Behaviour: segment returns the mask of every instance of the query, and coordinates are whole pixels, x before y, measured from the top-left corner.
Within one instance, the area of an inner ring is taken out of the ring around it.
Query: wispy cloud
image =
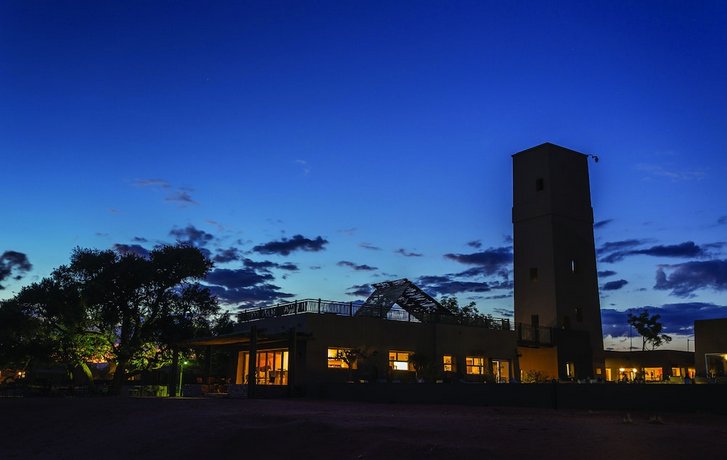
[[[659,307],[653,306],[635,307],[622,311],[613,309],[603,308],[601,312],[604,336],[609,334],[613,337],[627,337],[631,333],[637,336],[636,331],[631,331],[628,322],[628,314],[639,314],[643,309],[647,309],[650,315],[658,314],[664,327],[664,332],[668,334],[675,334],[692,335],[694,320],[722,318],[727,316],[727,306],[698,302],[666,304]]]
[[[169,181],[159,178],[147,178],[143,179],[137,179],[132,182],[134,186],[142,188],[149,188],[163,192],[165,195],[164,201],[176,204],[182,207],[199,204],[191,195],[194,189],[187,187],[174,187]]]
[[[382,249],[379,247],[366,242],[363,242],[359,244],[359,247],[370,250],[373,250],[378,251]]]
[[[604,227],[613,222],[613,219],[606,219],[594,223],[594,227],[595,229],[599,229]]]
[[[647,164],[639,164],[635,167],[640,171],[647,173],[647,178],[665,178],[670,180],[673,182],[677,182],[695,180],[702,180],[707,174],[702,170],[686,170],[675,168],[667,168],[661,165]]]
[[[306,160],[299,159],[294,162],[300,166],[302,170],[304,175],[309,175],[311,168],[309,164]]]
[[[422,257],[423,255],[424,254],[420,253],[409,251],[403,248],[398,249],[394,252],[397,253],[406,257]]]
[[[290,238],[283,238],[279,240],[266,243],[253,247],[253,251],[263,254],[277,254],[287,256],[292,252],[300,250],[310,252],[316,252],[323,251],[329,241],[319,236],[313,239],[307,238],[302,235],[298,234]]]
[[[646,255],[656,257],[687,258],[700,257],[706,257],[711,253],[706,249],[713,249],[721,247],[721,243],[712,243],[701,247],[691,241],[673,245],[657,245],[646,248],[636,249],[612,249],[619,247],[619,243],[607,243],[599,249],[599,253],[609,253],[598,260],[607,263],[612,263],[620,261],[629,256],[638,255]],[[623,248],[630,247],[632,248],[641,243],[635,243],[639,240],[628,240],[621,243]],[[607,245],[611,245],[611,249],[604,249]]]
[[[192,205],[196,205],[198,204],[187,191],[183,190],[175,190],[165,197],[165,201],[173,202],[178,204],[181,206]]]
[[[370,266],[365,264],[357,264],[353,262],[344,260],[338,262],[337,265],[343,267],[347,267],[357,271],[373,271],[377,270],[377,267]]]

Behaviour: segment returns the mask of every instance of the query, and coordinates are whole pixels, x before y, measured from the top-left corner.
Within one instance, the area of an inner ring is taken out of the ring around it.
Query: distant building
[[[713,379],[722,382],[727,382],[727,317],[722,319],[702,320],[698,320],[694,322],[695,345],[695,361],[697,377]]]
[[[685,351],[669,350],[652,350],[648,351],[605,351],[605,381],[610,382],[630,383],[635,382],[661,382],[684,383],[685,376],[694,379],[695,375],[694,353]]]

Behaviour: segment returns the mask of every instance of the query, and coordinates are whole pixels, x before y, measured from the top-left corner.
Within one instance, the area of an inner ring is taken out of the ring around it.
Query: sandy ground
[[[624,421],[626,413],[540,410],[536,409],[353,403],[297,400],[150,399],[89,397],[85,398],[0,398],[0,459],[209,459],[213,458],[308,459],[406,459],[570,458],[611,459],[727,458],[727,416],[710,414],[652,413],[631,413],[631,424]],[[659,415],[662,423],[649,423],[649,417]]]

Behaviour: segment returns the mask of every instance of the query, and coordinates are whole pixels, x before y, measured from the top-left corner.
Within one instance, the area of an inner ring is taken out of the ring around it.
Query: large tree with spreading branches
[[[199,283],[212,267],[212,263],[196,248],[185,245],[157,247],[146,258],[138,255],[78,248],[72,253],[70,264],[56,268],[49,277],[23,288],[19,294],[2,305],[0,315],[9,317],[27,333],[3,340],[18,344],[13,357],[17,360],[24,356],[29,359],[45,354],[45,358],[82,368],[91,377],[87,362],[96,359],[107,360],[114,370],[111,392],[118,393],[123,383],[131,376],[169,361],[172,345],[200,334],[208,334],[219,309],[216,299]]]

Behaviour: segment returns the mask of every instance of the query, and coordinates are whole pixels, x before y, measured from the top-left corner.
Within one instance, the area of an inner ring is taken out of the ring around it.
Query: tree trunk
[[[79,366],[88,380],[88,384],[90,392],[95,390],[95,386],[92,372],[86,362],[81,361],[79,365]]]
[[[126,374],[127,360],[119,360],[113,378],[111,386],[109,393],[111,395],[120,395],[121,393],[122,387],[126,380]]]

